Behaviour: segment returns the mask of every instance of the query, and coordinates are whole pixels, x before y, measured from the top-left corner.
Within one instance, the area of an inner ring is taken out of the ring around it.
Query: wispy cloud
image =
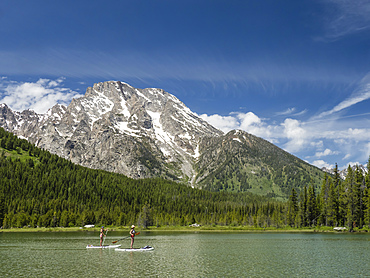
[[[296,116],[300,116],[306,114],[308,110],[307,109],[301,110],[303,111],[296,112],[296,108],[294,107],[290,108],[287,108],[286,110],[275,113],[276,116],[289,116],[287,115]]]
[[[279,112],[276,113],[276,115],[280,116],[289,115],[296,111],[296,108],[294,107],[292,108],[287,108],[286,110]]]
[[[368,30],[370,30],[370,19],[369,15],[370,11],[370,2],[367,0],[322,0],[323,3],[327,4],[329,17],[327,18],[326,33],[326,39],[332,40],[336,40],[348,35]]]
[[[68,105],[72,99],[82,96],[78,93],[68,88],[64,88],[63,85],[64,78],[59,78],[55,80],[45,79],[40,79],[36,82],[20,82],[8,81],[5,79],[0,80],[0,90],[3,97],[0,99],[0,103],[5,103],[14,110],[18,111],[22,111],[27,109],[31,109],[38,113],[45,113],[50,108],[57,103],[61,104]]]
[[[309,111],[306,109],[305,109],[301,111],[293,114],[292,116],[300,116],[305,114]]]
[[[316,118],[320,118],[328,116],[341,111],[354,105],[365,100],[370,99],[370,74],[367,74],[361,81],[357,89],[346,99],[341,102],[333,108],[331,110],[320,113]]]

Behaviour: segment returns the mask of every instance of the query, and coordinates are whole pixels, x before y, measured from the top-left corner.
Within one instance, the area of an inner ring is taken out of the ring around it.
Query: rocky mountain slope
[[[222,190],[251,191],[263,194],[267,193],[286,196],[287,188],[301,185],[309,180],[309,175],[320,176],[321,171],[314,167],[283,151],[269,142],[242,131],[232,131],[226,135],[200,118],[174,96],[160,89],[149,88],[145,89],[138,89],[122,82],[110,81],[96,84],[88,88],[84,96],[73,100],[68,107],[56,105],[45,114],[38,114],[32,111],[15,112],[4,104],[0,104],[0,126],[6,130],[26,139],[38,146],[80,165],[88,167],[121,173],[133,178],[163,177],[186,182],[192,185],[213,190]]]

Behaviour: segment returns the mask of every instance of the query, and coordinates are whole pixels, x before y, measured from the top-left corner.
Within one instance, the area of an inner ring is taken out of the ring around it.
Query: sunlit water
[[[157,233],[143,232],[135,238],[135,247],[154,246],[154,251],[138,252],[118,252],[113,250],[85,249],[88,244],[99,244],[98,233],[86,232],[60,233],[0,233],[0,277],[173,277],[370,277],[370,235],[366,234],[258,233],[179,233],[169,232]],[[105,243],[110,243],[127,235],[126,234],[110,232]],[[122,248],[128,248],[130,243],[129,239],[121,240]]]

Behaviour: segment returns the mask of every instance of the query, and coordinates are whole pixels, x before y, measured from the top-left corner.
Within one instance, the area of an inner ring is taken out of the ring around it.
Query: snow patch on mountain
[[[122,108],[121,113],[125,116],[123,117],[129,118],[131,114],[130,113],[126,103],[126,101],[122,96],[121,101],[120,103]]]
[[[238,141],[236,142],[242,143],[240,139],[238,138],[233,138],[234,141]]]
[[[174,140],[174,136],[172,136],[168,133],[164,131],[163,127],[160,122],[161,114],[160,112],[147,111],[147,112],[150,116],[152,120],[153,124],[154,131],[156,136],[157,140],[162,142],[163,143],[171,144],[172,145]]]
[[[125,134],[139,138],[141,137],[138,133],[140,132],[137,130],[132,129],[128,127],[128,123],[126,122],[118,122],[120,123],[116,123],[115,126],[122,134]]]

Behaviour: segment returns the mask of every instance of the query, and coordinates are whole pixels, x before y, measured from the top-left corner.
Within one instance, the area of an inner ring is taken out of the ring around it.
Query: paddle
[[[114,244],[117,243],[117,242],[130,237],[132,236],[128,236],[126,237],[125,237],[116,241],[111,242]],[[140,233],[141,232],[137,232],[136,234],[135,232],[135,235],[139,235]]]

